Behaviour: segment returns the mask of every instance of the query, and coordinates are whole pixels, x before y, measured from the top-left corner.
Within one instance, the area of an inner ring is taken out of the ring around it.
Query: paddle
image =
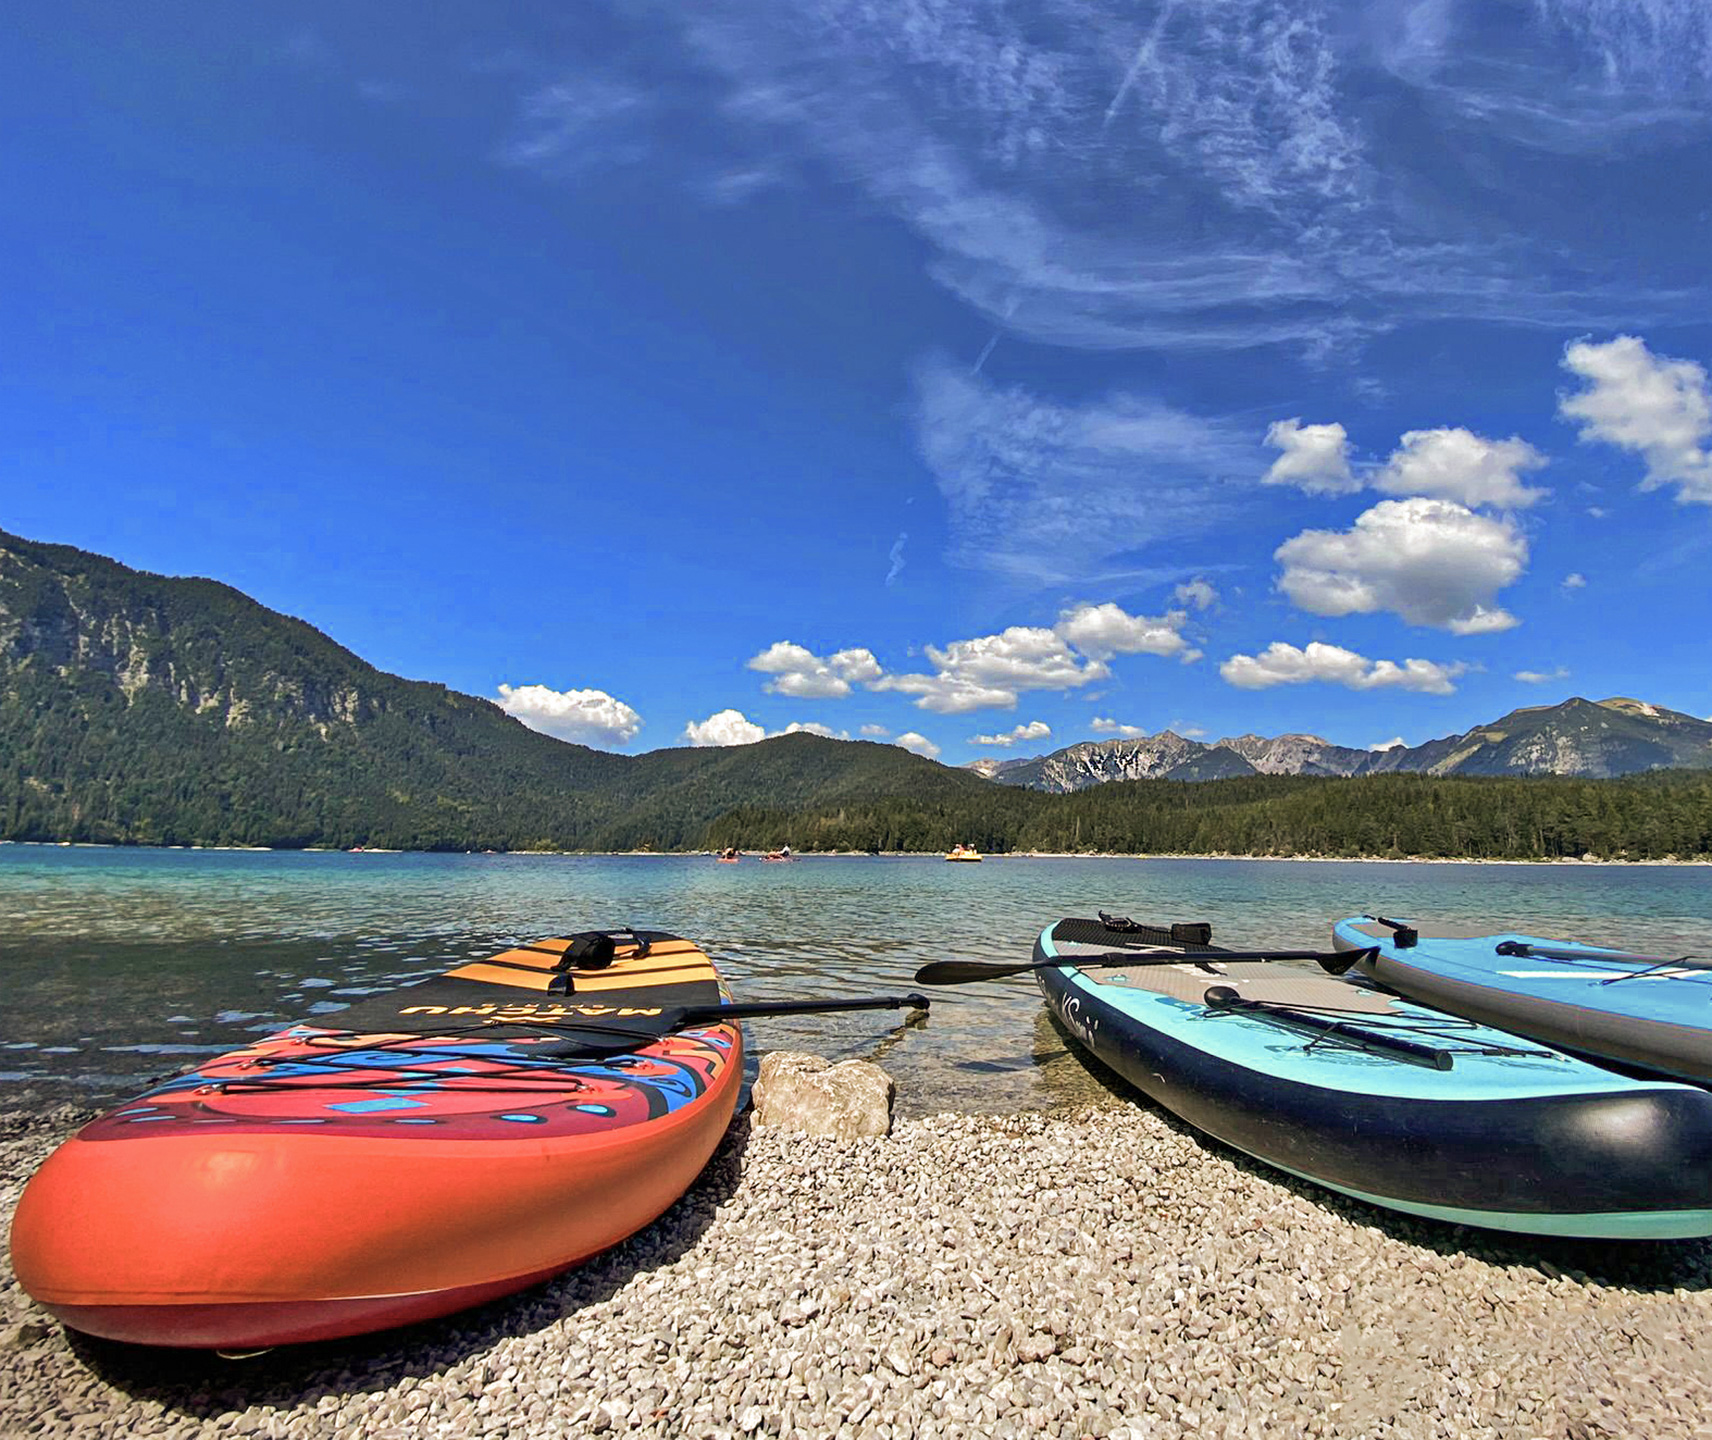
[[[1312,1034],[1317,1038],[1335,1038],[1364,1049],[1385,1053],[1410,1063],[1441,1071],[1453,1069],[1454,1057],[1452,1052],[1402,1037],[1338,1020],[1297,1007],[1246,998],[1231,986],[1215,985],[1206,990],[1203,999],[1208,1009],[1260,1018],[1289,1029]]]
[[[1503,941],[1495,947],[1496,953],[1504,957],[1543,958],[1574,963],[1612,963],[1640,965],[1645,968],[1634,972],[1610,977],[1599,983],[1606,984],[1637,978],[1667,969],[1712,970],[1712,958],[1689,956],[1670,958],[1619,952],[1601,952],[1536,945],[1517,941]]]
[[[667,1035],[693,1026],[767,1016],[879,1009],[929,1009],[930,998],[915,993],[842,1000],[805,1000],[722,1004],[666,1008],[656,1014],[657,1028],[626,1027],[559,1021],[554,1028],[583,1030],[580,1038],[550,1040],[521,1047],[511,1061],[513,1082],[533,1069],[551,1070],[538,1062],[572,1059],[600,1059],[635,1052]],[[296,1053],[277,1057],[257,1057],[248,1063],[261,1071],[276,1067],[291,1070],[321,1067],[348,1072],[358,1057],[391,1051],[402,1057],[400,1064],[384,1066],[387,1074],[444,1082],[449,1072],[427,1068],[432,1063],[466,1058],[467,1051],[420,1043],[416,1037],[401,1037],[350,1047],[342,1045],[324,1059]],[[489,1021],[461,1029],[459,1036],[480,1036],[498,1029],[539,1028],[540,1020]],[[250,1081],[222,1082],[215,1088],[230,1091],[259,1089],[269,1083],[259,1076]],[[340,1088],[371,1088],[381,1081],[360,1075],[342,1082]],[[382,1066],[366,1061],[367,1069]]]
[[[532,1058],[593,1058],[630,1052],[664,1035],[695,1026],[764,1017],[884,1009],[929,1009],[930,997],[913,993],[840,1000],[805,1000],[749,1002],[666,1008],[658,1015],[658,1028],[589,1027],[588,1039],[553,1041],[530,1046],[526,1054]]]
[[[1134,965],[1195,964],[1207,969],[1210,962],[1243,961],[1313,960],[1332,974],[1342,974],[1358,962],[1377,953],[1376,949],[1331,954],[1319,951],[1274,949],[1270,950],[1208,950],[1193,954],[1171,951],[1126,951],[1087,956],[1066,956],[1044,961],[1012,962],[948,961],[932,962],[917,971],[914,978],[917,984],[948,985],[1002,978],[1061,967],[1094,968],[1121,968]]]

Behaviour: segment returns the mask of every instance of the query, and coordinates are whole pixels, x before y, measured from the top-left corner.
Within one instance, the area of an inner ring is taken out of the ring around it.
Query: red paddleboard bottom
[[[87,1335],[135,1344],[177,1348],[244,1350],[341,1338],[437,1318],[520,1291],[573,1268],[568,1264],[492,1282],[410,1295],[281,1302],[126,1305],[44,1305],[64,1325]]]

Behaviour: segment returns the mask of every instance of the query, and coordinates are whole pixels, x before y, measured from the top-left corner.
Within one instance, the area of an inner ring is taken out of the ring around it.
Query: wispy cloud
[[[889,587],[894,583],[905,567],[904,553],[905,545],[909,537],[907,532],[901,532],[893,543],[889,553],[889,567],[883,583]]]
[[[583,74],[540,87],[525,98],[515,133],[502,144],[501,158],[513,165],[564,175],[643,159],[650,149],[649,123],[656,109],[653,99],[642,87],[613,77]]]
[[[1327,0],[1171,0],[1138,6],[1110,0],[1047,0],[1024,11],[996,0],[865,8],[802,0],[760,11],[734,0],[710,0],[679,12],[690,55],[725,86],[718,112],[757,154],[830,165],[930,246],[929,273],[1008,333],[1082,349],[1216,347],[1288,342],[1320,351],[1416,318],[1466,317],[1558,325],[1610,323],[1642,303],[1662,314],[1677,295],[1612,280],[1590,233],[1517,224],[1507,208],[1444,201],[1462,188],[1479,199],[1497,174],[1523,176],[1516,154],[1553,136],[1573,151],[1597,136],[1661,134],[1708,109],[1692,81],[1707,45],[1694,7],[1661,0],[1649,7],[1651,39],[1626,38],[1616,5],[1552,3],[1490,21],[1478,5],[1429,0],[1373,14]],[[1407,106],[1420,135],[1368,121]]]
[[[952,562],[1037,586],[1073,581],[1083,584],[1160,575],[1159,556],[1148,552],[1166,535],[1175,540],[1214,528],[1226,512],[1220,483],[1253,470],[1252,452],[1244,435],[1233,427],[1178,411],[1146,397],[1118,394],[1082,405],[1057,402],[1016,386],[998,386],[942,358],[931,358],[917,367],[917,441],[948,508]]]
[[[1373,28],[1377,59],[1428,107],[1463,127],[1465,135],[1487,144],[1495,137],[1514,145],[1561,155],[1598,155],[1678,138],[1685,127],[1704,123],[1708,111],[1707,78],[1712,75],[1712,18],[1699,0],[1537,0],[1531,7],[1507,12],[1469,0],[1429,0],[1395,8]]]

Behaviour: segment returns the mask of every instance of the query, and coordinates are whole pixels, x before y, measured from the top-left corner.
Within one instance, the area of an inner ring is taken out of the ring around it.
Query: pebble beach
[[[737,1437],[1495,1436],[1579,1440],[1712,1435],[1712,1245],[1525,1242],[1393,1216],[1275,1175],[1146,1105],[1116,1095],[1066,1114],[938,1115],[899,1121],[890,1137],[841,1143],[737,1123],[696,1187],[656,1224],[586,1266],[514,1298],[409,1330],[237,1359],[125,1348],[67,1334],[0,1272],[0,1435],[363,1437],[615,1435]],[[7,1224],[24,1179],[83,1116],[0,1116],[0,1202]]]

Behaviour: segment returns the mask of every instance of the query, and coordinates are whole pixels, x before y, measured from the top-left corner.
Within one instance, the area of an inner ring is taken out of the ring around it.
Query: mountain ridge
[[[1080,742],[1043,756],[999,762],[979,772],[996,782],[1066,794],[1092,785],[1132,780],[1230,778],[1240,774],[1356,776],[1390,773],[1511,776],[1538,775],[1608,778],[1659,769],[1712,768],[1712,722],[1625,696],[1595,702],[1573,696],[1557,704],[1520,707],[1493,721],[1416,745],[1366,751],[1340,746],[1314,735],[1294,732],[1272,737],[1247,734],[1204,744],[1167,731],[1146,738]]]
[[[302,620],[271,610],[220,581],[152,575],[74,548],[0,535],[0,840],[443,849],[682,850],[745,842],[812,848],[936,850],[958,839],[988,849],[1172,849],[1198,853],[1411,853],[1508,858],[1618,852],[1650,857],[1707,852],[1705,775],[1548,785],[1506,781],[1541,765],[1707,764],[1699,748],[1708,723],[1628,696],[1523,708],[1482,727],[1403,751],[1356,752],[1310,735],[1234,736],[1208,745],[1174,733],[1066,747],[1061,780],[1081,795],[1055,796],[936,763],[892,745],[792,734],[731,748],[667,748],[630,756],[595,750],[533,731],[489,700],[383,672]],[[1036,757],[997,764],[1000,780],[1044,764]],[[1336,770],[1353,756],[1361,770],[1346,789]]]
[[[796,734],[736,749],[666,749],[626,757],[534,732],[488,700],[382,672],[302,620],[275,612],[219,581],[154,575],[76,548],[31,541],[0,531],[0,838],[109,840],[166,843],[382,845],[399,848],[630,848],[638,843],[693,845],[714,817],[759,793],[793,804],[957,794],[985,782],[892,746]]]

